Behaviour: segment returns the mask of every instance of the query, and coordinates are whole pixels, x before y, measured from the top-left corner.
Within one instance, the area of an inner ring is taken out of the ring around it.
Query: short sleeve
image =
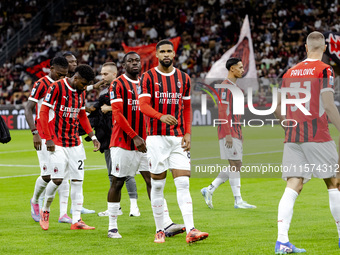
[[[123,102],[122,95],[122,88],[118,82],[116,81],[114,81],[110,86],[110,103],[112,104],[116,102]]]
[[[190,98],[191,81],[190,77],[187,74],[186,76],[186,82],[183,96],[183,100],[190,100],[191,96]]]
[[[36,102],[37,102],[42,98],[45,96],[47,89],[43,82],[39,80],[38,81],[34,83],[29,99],[30,100]]]
[[[322,78],[320,90],[321,93],[327,91],[332,91],[334,94],[334,75],[333,68],[329,66],[330,67],[325,68],[322,72],[321,77]]]
[[[152,93],[151,84],[151,80],[149,75],[147,74],[149,73],[144,73],[141,78],[141,82],[140,82],[142,87],[142,91],[140,95],[139,94],[139,98],[147,96],[147,97],[151,97]]]
[[[45,97],[43,104],[51,108],[53,108],[53,105],[57,98],[59,94],[59,87],[57,83],[53,83],[49,88]]]

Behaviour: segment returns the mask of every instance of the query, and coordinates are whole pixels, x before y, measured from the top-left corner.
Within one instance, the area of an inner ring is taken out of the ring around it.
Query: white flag
[[[205,77],[206,83],[210,84],[216,80],[223,80],[227,77],[228,71],[225,66],[228,59],[232,57],[240,58],[243,64],[245,72],[243,77],[248,79],[242,79],[237,82],[241,89],[245,90],[246,87],[253,87],[253,91],[258,89],[257,74],[254,53],[249,22],[248,15],[246,15],[241,30],[239,39],[236,45],[231,48],[217,61],[213,65],[210,70]]]

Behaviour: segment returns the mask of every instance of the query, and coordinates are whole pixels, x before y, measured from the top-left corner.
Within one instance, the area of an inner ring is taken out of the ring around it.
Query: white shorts
[[[68,176],[72,180],[84,180],[84,161],[86,158],[85,152],[83,144],[78,145],[80,146],[71,147],[67,147],[55,146],[55,152],[49,152],[50,154],[51,178],[54,179],[68,179]]]
[[[226,140],[225,138],[219,140],[220,149],[220,153],[221,159],[230,160],[241,160],[242,162],[243,151],[243,147],[242,142],[241,140],[236,138],[232,138],[232,142],[233,142],[232,148],[227,148],[226,144],[225,146]]]
[[[37,151],[37,154],[41,171],[40,175],[43,176],[47,176],[51,174],[50,159],[50,154],[47,150],[46,144],[46,139],[42,139],[41,143],[42,143],[40,151]]]
[[[134,151],[123,149],[119,147],[111,147],[110,150],[112,165],[111,174],[119,178],[129,176],[135,176],[138,170],[139,171],[148,171],[148,164],[147,157],[146,153],[143,153],[138,151]]]
[[[284,146],[282,166],[282,177],[285,181],[289,177],[300,177],[304,178],[304,183],[310,180],[312,176],[323,179],[334,177],[336,176],[336,172],[338,169],[337,162],[338,164],[338,155],[334,141],[328,141],[330,142],[317,143],[313,142],[299,143],[285,143]]]
[[[149,165],[149,169],[151,173],[155,174],[159,174],[168,170],[169,169],[190,170],[190,152],[185,152],[181,146],[182,137],[170,136],[148,136],[146,140],[147,148],[147,154]]]

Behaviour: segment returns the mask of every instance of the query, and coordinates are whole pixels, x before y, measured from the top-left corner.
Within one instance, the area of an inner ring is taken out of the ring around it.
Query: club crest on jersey
[[[34,95],[36,91],[36,88],[33,88],[31,92],[31,96],[35,96]]]
[[[58,168],[56,166],[54,169],[54,173],[58,173]]]
[[[141,94],[142,90],[141,86],[137,86],[137,91],[138,95]]]
[[[112,90],[110,93],[110,99],[114,99],[114,92]]]
[[[46,163],[45,165],[44,163],[43,170],[44,171],[48,170],[47,169]]]
[[[226,99],[226,92],[222,92],[222,99]]]
[[[181,88],[182,85],[180,81],[177,82],[177,87],[180,88]]]
[[[116,167],[116,172],[119,172],[119,164],[117,164]]]
[[[49,102],[51,97],[51,94],[50,93],[46,95],[45,100],[45,101]]]

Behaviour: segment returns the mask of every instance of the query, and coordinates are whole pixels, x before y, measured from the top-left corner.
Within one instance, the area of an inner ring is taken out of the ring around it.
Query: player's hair
[[[64,57],[53,57],[55,58],[51,59],[50,64],[50,66],[58,66],[64,68],[68,68],[68,62],[66,58]]]
[[[172,46],[173,49],[174,47],[174,46],[172,42],[169,40],[166,39],[159,41],[156,46],[156,50],[158,50],[160,46],[165,45],[167,44]]]
[[[89,82],[95,79],[95,74],[93,70],[90,66],[85,64],[80,64],[82,65],[78,65],[75,70],[75,73],[79,73],[80,76],[85,79]]]
[[[325,42],[325,38],[323,34],[317,31],[313,31],[315,32],[310,33],[307,38],[306,43],[309,51],[324,51]]]
[[[227,60],[226,65],[226,69],[229,71],[231,67],[232,66],[236,64],[241,61],[242,61],[241,59],[237,58],[231,58]]]
[[[123,58],[123,63],[127,62],[126,61],[127,56],[131,54],[137,54],[139,57],[139,54],[138,53],[134,51],[129,51],[131,52],[126,53]]]
[[[74,54],[72,52],[68,51],[62,54],[64,55],[61,56],[65,57],[70,56],[74,56]]]
[[[103,67],[106,66],[115,66],[116,67],[117,66],[116,63],[112,62],[107,62],[102,65]]]

